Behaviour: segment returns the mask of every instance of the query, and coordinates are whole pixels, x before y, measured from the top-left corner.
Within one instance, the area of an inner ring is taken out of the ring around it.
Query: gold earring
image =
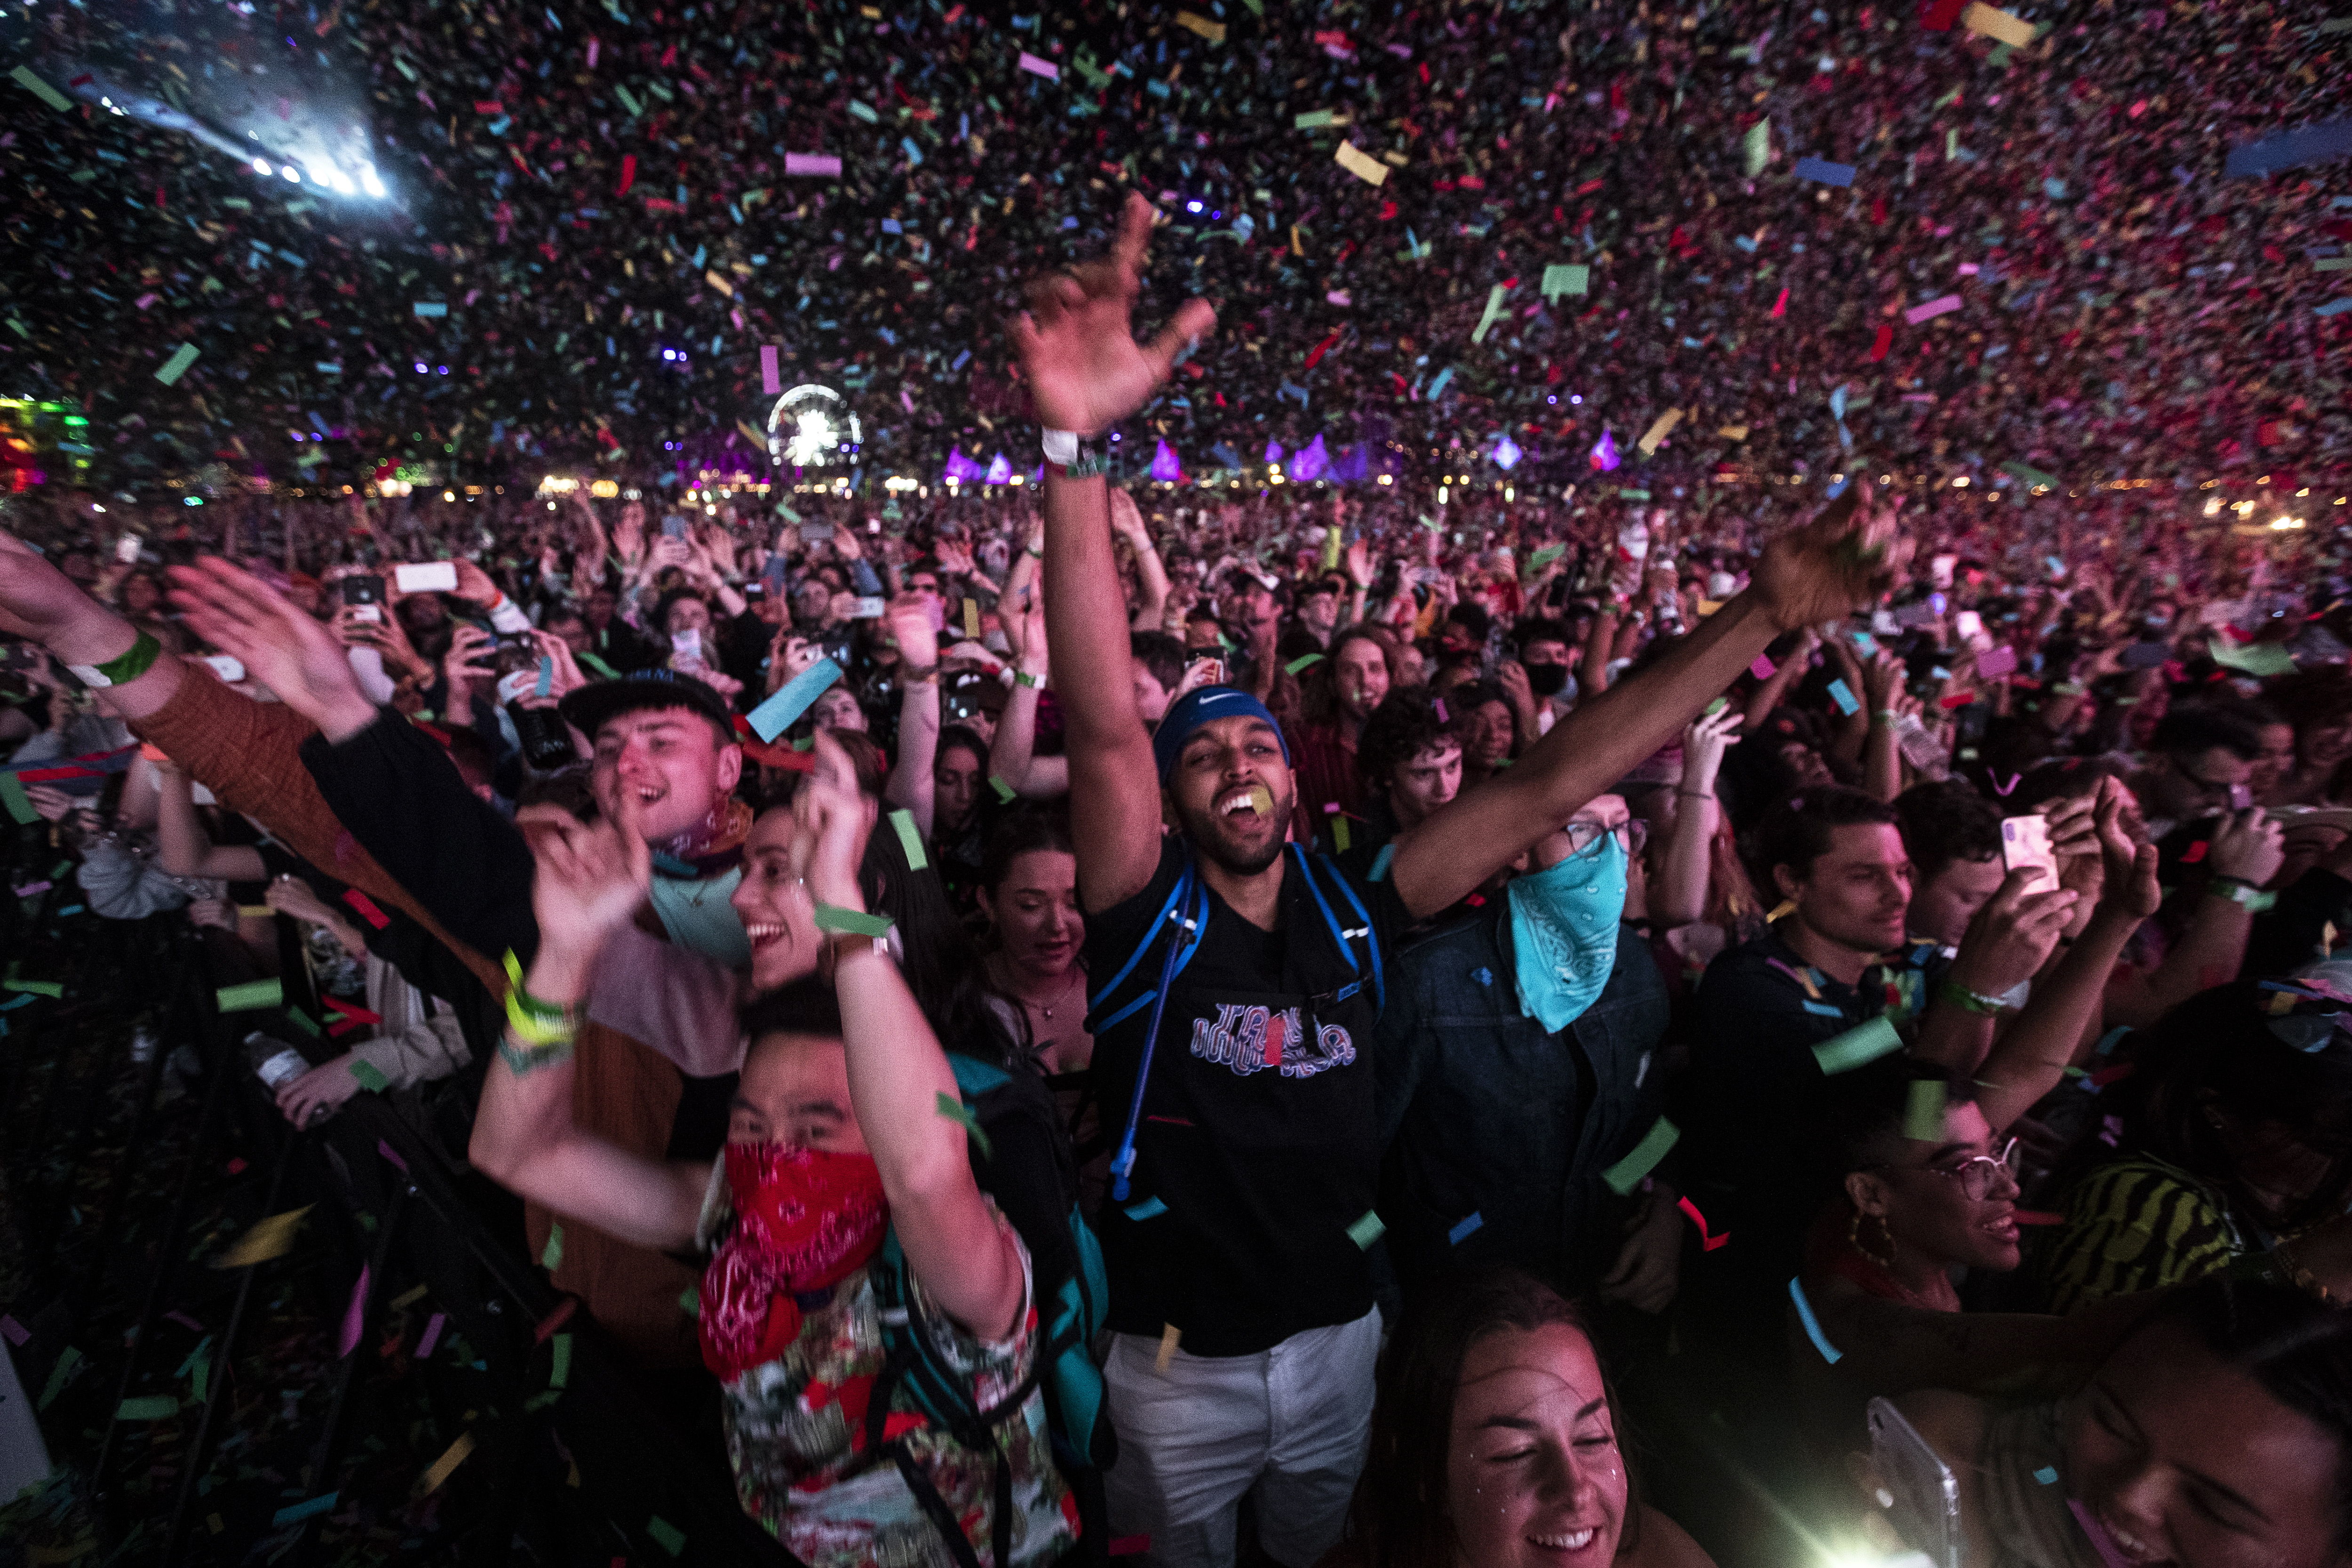
[[[1892,1271],[1895,1266],[1895,1247],[1891,1232],[1883,1216],[1878,1217],[1887,1250],[1884,1256],[1872,1252],[1864,1243],[1861,1233],[1864,1213],[1857,1208],[1849,1227],[1849,1243],[1854,1251],[1884,1269]]]

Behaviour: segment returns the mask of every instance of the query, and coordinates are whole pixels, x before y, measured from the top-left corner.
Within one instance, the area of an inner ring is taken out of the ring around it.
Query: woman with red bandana
[[[473,1161],[503,1184],[573,1219],[644,1247],[709,1248],[698,1319],[705,1360],[723,1384],[728,1444],[743,1506],[802,1561],[816,1568],[931,1558],[948,1529],[947,1558],[995,1565],[1051,1561],[1075,1539],[1075,1511],[1051,1458],[1044,1405],[1032,1378],[1037,1330],[1025,1247],[973,1182],[954,1076],[882,937],[845,929],[866,923],[856,868],[874,819],[845,752],[820,735],[816,768],[796,800],[798,870],[826,937],[820,973],[766,996],[743,1020],[751,1037],[718,1168],[646,1160],[582,1132],[572,1121],[570,1040],[600,947],[641,901],[650,863],[627,796],[616,822],[546,826],[534,837],[540,948],[509,1003],[509,1029],[487,1082],[471,1144]],[[902,1285],[908,1330],[974,1412],[1015,1403],[984,1435],[952,1432],[897,1378],[877,1393],[887,1354],[884,1317]]]

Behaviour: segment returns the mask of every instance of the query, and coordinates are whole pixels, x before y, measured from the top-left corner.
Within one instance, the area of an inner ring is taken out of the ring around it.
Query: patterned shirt
[[[2243,1245],[2222,1203],[2188,1173],[2149,1156],[2116,1160],[2094,1171],[2068,1194],[2065,1227],[2056,1236],[2046,1267],[2051,1310],[2066,1315],[2086,1301],[2202,1279],[2223,1270]]]
[[[802,1331],[782,1357],[753,1368],[724,1385],[726,1435],[741,1505],[809,1568],[950,1568],[955,1559],[894,1462],[861,1466],[868,1398],[885,1362],[885,1343],[868,1267],[837,1285],[825,1303],[805,1308]],[[1016,1416],[995,1426],[1012,1478],[1011,1563],[1044,1563],[1060,1555],[1078,1536],[1076,1508],[1053,1461],[1042,1394],[1033,1387]],[[931,1426],[908,1396],[900,1392],[883,1426],[886,1438],[906,1437],[908,1454],[960,1521],[982,1563],[992,1564],[994,1455],[966,1447]],[[1002,1343],[974,1339],[952,1322],[916,1280],[914,1290],[940,1359],[970,1376],[976,1409],[990,1409],[1027,1376],[1035,1352],[1038,1318],[1032,1303],[1029,1257],[1021,1247],[1025,1297],[1017,1329]],[[1020,1247],[1017,1233],[991,1207],[1001,1234]]]

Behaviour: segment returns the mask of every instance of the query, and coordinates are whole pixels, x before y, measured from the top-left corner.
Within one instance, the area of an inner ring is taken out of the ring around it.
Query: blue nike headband
[[[1275,731],[1287,764],[1290,761],[1286,740],[1270,710],[1249,692],[1227,686],[1206,686],[1192,690],[1170,706],[1154,733],[1152,744],[1160,779],[1164,784],[1175,767],[1187,740],[1203,726],[1213,721],[1237,717],[1253,717],[1262,720]]]

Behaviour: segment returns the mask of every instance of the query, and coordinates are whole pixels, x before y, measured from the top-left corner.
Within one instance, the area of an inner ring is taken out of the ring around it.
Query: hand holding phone
[[[397,565],[394,569],[394,585],[403,595],[438,592],[454,592],[458,584],[456,565],[448,561],[426,563]]]
[[[2055,860],[2050,845],[2047,819],[2036,814],[2002,819],[2001,827],[2002,856],[2005,871],[2013,871],[2024,868],[2037,868],[2044,874],[2043,891],[2057,886]]]
[[[1926,1554],[1936,1568],[1960,1568],[1962,1543],[1958,1487],[1952,1469],[1892,1403],[1882,1397],[1869,1400],[1865,1420],[1872,1444],[1870,1465],[1879,1484],[1876,1498],[1905,1543]]]

